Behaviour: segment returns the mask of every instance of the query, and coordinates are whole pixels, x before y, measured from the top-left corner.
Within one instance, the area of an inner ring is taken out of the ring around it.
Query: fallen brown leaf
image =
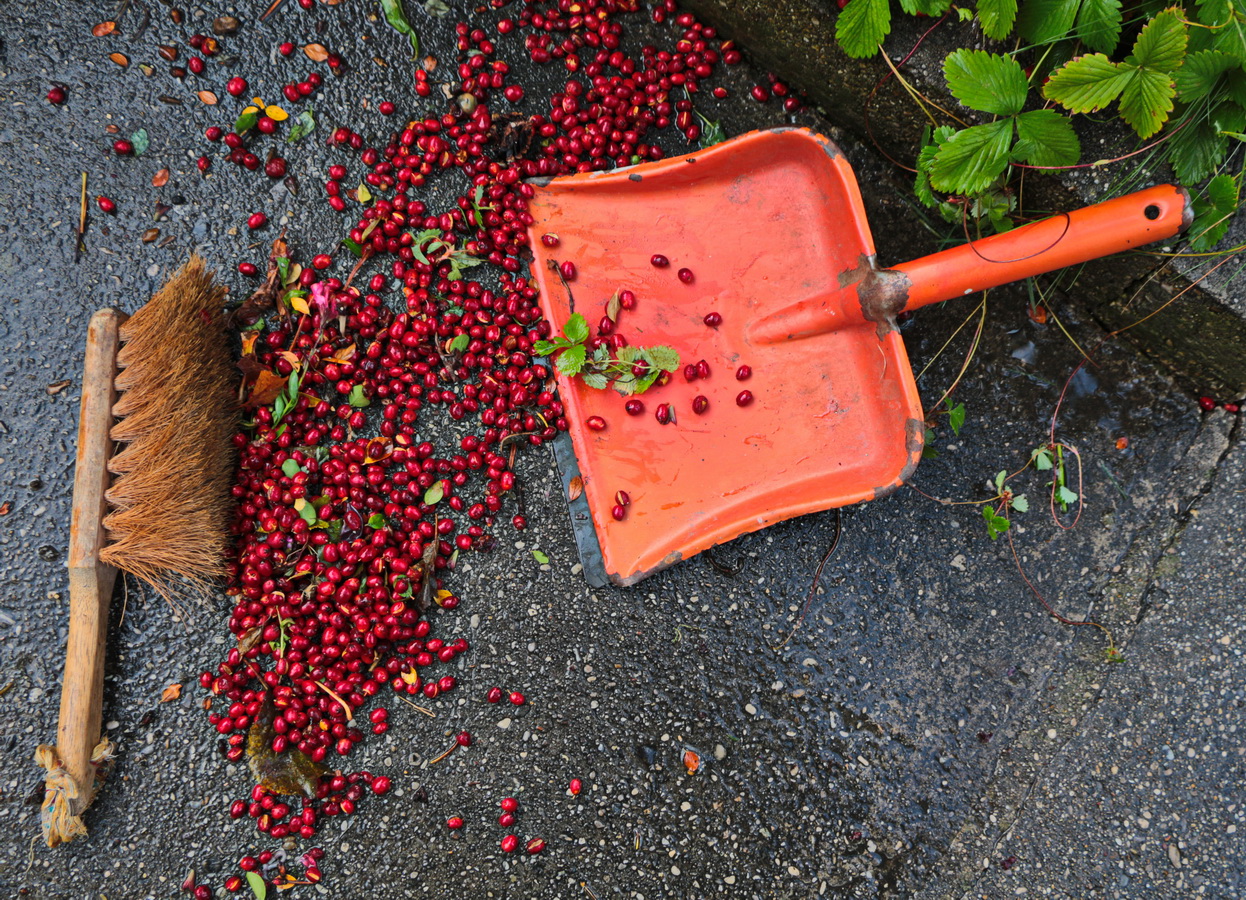
[[[251,295],[231,316],[232,320],[246,325],[253,324],[265,311],[274,307],[282,286],[280,272],[277,262],[277,258],[288,257],[288,247],[283,237],[274,240],[270,254],[265,283],[254,291]],[[289,269],[291,277],[295,277],[294,272],[297,264],[290,264]]]
[[[177,59],[179,52],[178,48],[173,45],[158,45],[157,50],[162,59],[171,62]]]
[[[110,54],[108,58],[116,64],[122,67],[127,67],[129,64],[129,58],[124,54],[119,52],[115,52]]]
[[[162,168],[153,176],[152,181],[153,187],[163,187],[168,183],[170,175],[168,168]]]
[[[95,25],[92,29],[92,34],[96,37],[102,37],[113,33],[116,29],[116,23],[112,21],[106,21]]]
[[[156,240],[160,234],[160,229],[153,227],[144,231],[141,236],[141,241],[144,243],[150,243]]]
[[[206,105],[213,105],[217,104],[218,100],[217,96],[212,91],[206,90],[198,91],[197,97]]]
[[[4,516],[8,515],[11,510],[11,502],[7,500],[0,504],[0,516]]]
[[[181,695],[182,685],[179,683],[173,683],[168,686],[162,691],[161,700],[162,703],[178,699]]]
[[[304,45],[304,52],[313,62],[323,62],[328,59],[329,52],[322,44],[316,43]]]
[[[570,480],[568,488],[568,499],[572,501],[576,500],[582,495],[584,487],[582,477],[576,476]]]
[[[277,374],[267,368],[260,370],[243,408],[254,408],[271,404],[287,387],[288,379]]]
[[[66,379],[48,384],[46,390],[49,395],[56,395],[62,391],[71,384],[71,380]]]

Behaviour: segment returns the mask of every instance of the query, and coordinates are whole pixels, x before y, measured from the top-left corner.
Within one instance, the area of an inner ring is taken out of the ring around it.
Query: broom
[[[35,758],[48,771],[42,814],[43,835],[50,848],[87,833],[81,815],[93,800],[115,747],[101,733],[104,664],[110,602],[117,571],[129,573],[152,585],[166,600],[188,588],[201,588],[223,574],[233,468],[231,437],[237,422],[236,372],[226,340],[223,307],[225,289],[215,284],[197,254],[131,317],[116,309],[103,309],[92,316],[87,332],[68,561],[70,589],[70,620],[56,746],[39,745]]]

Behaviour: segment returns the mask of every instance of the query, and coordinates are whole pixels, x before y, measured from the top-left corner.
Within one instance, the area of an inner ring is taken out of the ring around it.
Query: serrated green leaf
[[[1229,55],[1246,65],[1246,26],[1241,13],[1236,12],[1229,16],[1222,26],[1211,31],[1209,42],[1205,37],[1209,33],[1204,29],[1200,29],[1196,32],[1198,49],[1217,49]]]
[[[608,387],[609,382],[606,376],[600,373],[588,372],[582,372],[581,377],[584,384],[592,389],[603,390]]]
[[[336,519],[329,522],[326,531],[327,535],[330,540],[335,542],[340,539],[343,527],[343,519]]]
[[[1018,138],[1013,150],[1013,158],[1025,161],[1034,166],[1065,166],[1075,164],[1080,156],[1080,143],[1069,119],[1053,109],[1039,109],[1026,112],[1015,118]]]
[[[1092,50],[1111,54],[1118,46],[1122,25],[1121,0],[1082,0],[1077,17],[1076,34],[1083,44]]]
[[[533,348],[535,353],[541,356],[548,356],[560,349],[570,346],[569,342],[562,339],[556,339],[555,341],[539,340],[534,343]]]
[[[963,403],[958,403],[949,410],[949,426],[955,435],[959,436],[960,430],[964,423],[966,415],[966,410]]]
[[[1222,173],[1212,178],[1206,186],[1205,191],[1208,198],[1217,210],[1221,212],[1231,212],[1237,209],[1239,198],[1239,184],[1238,179],[1228,174]]]
[[[1078,494],[1065,486],[1061,485],[1056,488],[1055,495],[1056,502],[1065,507],[1078,501]]]
[[[836,21],[836,41],[850,57],[867,58],[878,52],[879,46],[891,30],[891,13],[888,0],[849,0]]]
[[[1158,14],[1145,25],[1135,42],[1131,55],[1125,59],[1136,66],[1161,72],[1171,72],[1181,66],[1185,56],[1188,38],[1187,29],[1182,18],[1182,12],[1177,9],[1168,9]]]
[[[253,893],[256,900],[266,900],[268,886],[266,881],[260,873],[253,871],[248,871],[246,874],[247,881]]]
[[[555,361],[555,367],[563,374],[569,377],[577,375],[583,367],[585,360],[585,344],[575,344],[560,354]]]
[[[983,516],[987,526],[988,535],[992,541],[1010,528],[1010,522],[1006,517],[1000,516],[989,506],[983,506]]]
[[[902,10],[909,15],[932,16],[940,16],[950,8],[952,4],[951,0],[900,0]]]
[[[650,365],[662,370],[673,373],[679,368],[680,360],[678,352],[672,347],[660,345],[641,349],[641,355]]]
[[[658,370],[652,370],[637,379],[634,385],[634,393],[642,393],[652,386],[660,376],[661,372]]]
[[[1016,24],[1017,32],[1030,44],[1047,44],[1064,38],[1072,31],[1081,0],[1028,0],[1020,8]]]
[[[259,116],[259,112],[255,110],[248,112],[244,112],[237,117],[233,126],[235,133],[241,135],[256,126]]]
[[[1173,101],[1176,91],[1172,78],[1167,72],[1146,68],[1137,68],[1132,71],[1121,95],[1119,105],[1120,115],[1135,131],[1141,139],[1149,138],[1160,130],[1173,108]]]
[[[1182,184],[1195,184],[1213,173],[1225,157],[1228,146],[1227,138],[1217,130],[1214,124],[1205,120],[1196,120],[1174,133],[1169,141],[1169,163]]]
[[[641,351],[639,347],[628,345],[620,348],[616,352],[616,358],[619,362],[626,363],[633,363],[641,359]]]
[[[930,168],[932,186],[941,191],[958,194],[972,194],[984,190],[1004,171],[1008,161],[1008,153],[1012,138],[1013,126],[1009,118],[992,123],[974,126],[957,132],[939,147]]]
[[[1017,11],[1017,0],[978,0],[976,7],[979,21],[983,31],[987,36],[996,40],[1003,40],[1011,32],[1016,19]]]
[[[1045,448],[1038,448],[1033,451],[1032,456],[1037,471],[1045,471],[1050,470],[1053,466],[1053,459],[1050,451]]]
[[[1193,202],[1195,217],[1188,232],[1192,249],[1199,252],[1210,250],[1223,238],[1231,223],[1231,218],[1237,211],[1239,199],[1239,183],[1237,178],[1226,173],[1221,173],[1210,180],[1204,189],[1205,196],[1196,197]]]
[[[150,143],[149,135],[146,129],[140,128],[133,133],[130,138],[134,155],[139,156],[143,155],[149,147]]]
[[[449,342],[448,347],[449,352],[454,353],[458,353],[464,351],[470,345],[471,339],[468,334],[461,334],[456,336]]]
[[[1233,7],[1229,0],[1195,0],[1198,20],[1201,24],[1214,27],[1225,23],[1232,13]]]
[[[573,343],[582,343],[586,341],[589,335],[589,326],[584,316],[579,313],[574,313],[568,319],[563,328],[563,333],[567,339]]]
[[[530,551],[534,559],[541,565],[549,565],[549,558],[546,554],[539,550],[534,549]]]
[[[437,480],[424,493],[423,503],[429,506],[434,506],[444,498],[444,480]]]
[[[386,527],[387,523],[384,515],[378,512],[372,514],[369,518],[367,524],[372,528],[376,530],[380,530]]]
[[[351,406],[362,408],[370,405],[370,401],[367,395],[364,384],[356,384],[350,392],[348,401]]]
[[[1223,74],[1229,70],[1240,67],[1238,61],[1228,54],[1214,50],[1203,50],[1188,55],[1184,64],[1175,72],[1173,77],[1180,99],[1186,103],[1190,103],[1208,95],[1221,83]]]
[[[978,50],[959,49],[949,54],[944,61],[944,75],[949,89],[959,102],[969,108],[1001,116],[1011,116],[1020,112],[1024,105],[1029,85],[1022,69],[1015,59]]]
[[[631,395],[635,392],[635,380],[628,378],[619,378],[610,383],[612,388],[623,397],[627,397]]]
[[[1021,513],[1028,512],[1029,506],[1027,498],[1023,495],[1015,495],[1011,501],[1011,508]]]
[[[298,473],[302,471],[298,463],[293,459],[286,459],[282,464],[281,468],[284,475],[289,478],[294,478]]]
[[[1054,73],[1043,87],[1043,96],[1077,113],[1093,112],[1103,108],[1116,99],[1124,89],[1130,78],[1130,71],[1125,71],[1103,54],[1096,53],[1073,59]]]

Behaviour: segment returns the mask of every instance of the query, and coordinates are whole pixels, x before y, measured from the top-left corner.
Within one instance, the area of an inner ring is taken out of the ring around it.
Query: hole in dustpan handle
[[[862,304],[886,307],[867,312],[867,317],[879,322],[886,316],[994,287],[1173,237],[1190,224],[1192,212],[1187,191],[1172,185],[1162,185],[1050,218],[899,265],[880,273],[879,292],[874,298],[862,297]]]

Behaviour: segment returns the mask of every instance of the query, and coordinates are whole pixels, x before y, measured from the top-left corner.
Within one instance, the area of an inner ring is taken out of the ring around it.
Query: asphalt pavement
[[[392,778],[395,789],[321,831],[324,880],[285,896],[397,898],[992,898],[1013,897],[1232,898],[1245,895],[1244,704],[1243,448],[1238,417],[1206,412],[1163,371],[1093,325],[1077,292],[1051,295],[1045,324],[1024,284],[975,297],[920,311],[902,329],[924,398],[931,406],[957,378],[980,320],[982,337],[952,399],[967,411],[958,435],[939,414],[929,457],[908,487],[883,500],[785,522],[679,564],[633,588],[589,589],[580,573],[562,489],[546,448],[519,457],[529,530],[499,526],[495,552],[467,555],[451,577],[462,605],[437,614],[438,633],[467,636],[474,648],[455,662],[462,689],[430,703],[432,718],[391,700],[391,730],[361,745],[359,766]],[[227,7],[188,7],[179,27],[163,3],[126,3],[119,35],[96,39],[90,28],[118,14],[115,3],[0,7],[0,511],[0,896],[64,899],[175,898],[189,868],[219,891],[241,855],[281,847],[225,812],[251,785],[249,773],[220,756],[195,678],[230,646],[225,597],[206,596],[176,611],[132,582],[115,597],[105,692],[106,731],[121,748],[112,778],[87,816],[90,837],[51,851],[37,839],[42,780],[33,749],[54,737],[67,614],[66,549],[83,338],[89,312],[108,304],[132,311],[196,248],[236,293],[248,290],[235,265],[265,255],[244,221],[261,208],[305,256],[331,248],[344,231],[316,187],[336,155],[323,138],[338,123],[382,138],[393,126],[375,111],[382,98],[416,111],[434,107],[410,94],[410,54],[369,3],[283,7],[261,24],[262,4],[238,10],[244,27],[225,42],[227,61],[184,83],[170,77],[155,48],[204,28]],[[273,48],[285,39],[340,47],[352,70],[313,96],[318,132],[288,151],[301,192],[218,161],[206,179],[196,169],[204,128],[228,118],[196,97],[237,70],[266,95],[311,64],[281,62]],[[792,117],[747,98],[760,73],[741,67],[723,75],[732,97],[696,103],[730,133],[797,122],[828,132],[843,144],[862,182],[881,261],[889,264],[937,249],[937,234],[914,210],[904,175],[809,112]],[[1053,431],[1084,499],[1079,516],[1050,507],[1047,474],[1030,469],[1015,482],[1031,501],[1006,535],[991,540],[980,509],[999,470],[1018,471]],[[501,853],[496,802],[508,794],[521,801],[517,833],[549,842],[541,856]],[[453,60],[453,17],[435,17],[408,2],[427,53]],[[510,47],[533,112],[560,82],[559,73],[524,65],[518,42]],[[115,218],[92,210],[82,253],[74,252],[82,172],[90,191],[117,200]],[[110,124],[124,135],[145,128],[151,145],[134,160],[112,157]],[[523,708],[482,702],[492,684],[527,694]],[[470,749],[433,763],[462,728],[477,735]],[[635,16],[630,40],[671,33]],[[69,87],[64,107],[43,99],[54,82]],[[1094,619],[1104,628],[1061,624],[1043,604],[1070,620]],[[682,764],[690,747],[704,763],[692,774]],[[179,699],[160,702],[171,683],[185,684]],[[456,814],[468,825],[453,835],[443,823]],[[838,539],[815,590],[813,573]]]

